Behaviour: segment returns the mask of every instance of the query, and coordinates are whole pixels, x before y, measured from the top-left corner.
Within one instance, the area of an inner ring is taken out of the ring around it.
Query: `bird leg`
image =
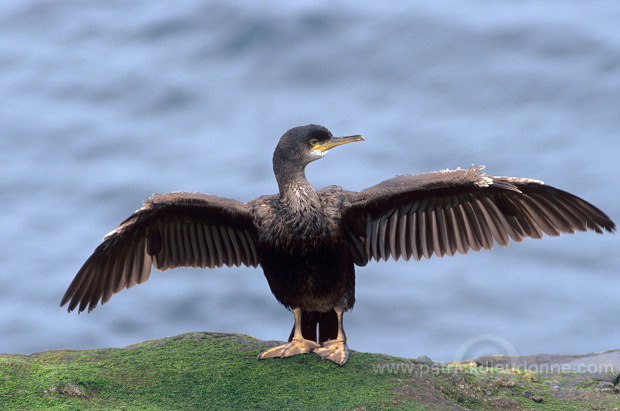
[[[347,339],[343,327],[343,310],[335,309],[338,321],[338,332],[336,340],[329,340],[323,343],[321,347],[314,349],[314,353],[318,354],[321,358],[329,360],[339,365],[344,365],[348,358],[349,354],[348,347],[346,343]]]
[[[293,311],[295,322],[294,332],[292,340],[288,343],[278,346],[272,348],[262,352],[258,357],[258,359],[273,358],[278,357],[282,358],[296,355],[309,353],[321,346],[313,341],[303,338],[301,326],[301,320],[302,312],[301,308],[294,308]]]

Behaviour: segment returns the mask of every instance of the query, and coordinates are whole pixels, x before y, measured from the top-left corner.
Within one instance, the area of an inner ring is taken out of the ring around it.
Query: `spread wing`
[[[250,209],[245,204],[235,200],[198,193],[173,192],[168,194],[156,194],[144,202],[143,206],[107,235],[79,271],[62,298],[61,305],[68,303],[69,312],[79,306],[78,311],[94,309],[100,300],[104,304],[116,293],[146,281],[149,277],[152,265],[161,270],[179,267],[213,267],[246,265],[255,267],[260,263],[257,251],[256,230]]]
[[[481,166],[466,169],[448,170],[417,175],[404,175],[393,178],[359,192],[349,194],[350,205],[343,211],[343,222],[357,265],[365,265],[372,257],[376,260],[394,258],[414,259],[429,258],[434,254],[440,257],[458,252],[465,254],[470,250],[491,249],[495,242],[502,246],[508,245],[510,238],[520,242],[524,237],[541,238],[543,233],[554,236],[564,233],[591,230],[601,233],[603,229],[613,233],[616,225],[600,210],[591,204],[567,192],[545,185],[542,181],[511,177],[494,177],[483,174]]]

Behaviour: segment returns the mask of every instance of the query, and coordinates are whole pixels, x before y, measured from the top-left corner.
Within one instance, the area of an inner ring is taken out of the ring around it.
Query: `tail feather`
[[[337,338],[338,332],[338,322],[335,310],[333,310],[326,312],[304,311],[303,310],[302,315],[301,325],[303,337],[306,339],[317,342],[320,344],[328,340]],[[294,332],[294,326],[290,335],[288,341],[292,340]]]

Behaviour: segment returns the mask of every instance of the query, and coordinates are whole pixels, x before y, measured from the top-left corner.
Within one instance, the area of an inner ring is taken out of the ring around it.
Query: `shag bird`
[[[258,358],[284,357],[313,352],[340,365],[347,361],[349,353],[343,325],[343,313],[354,306],[355,265],[364,266],[369,260],[420,259],[492,248],[495,243],[506,247],[510,238],[520,242],[524,237],[541,238],[544,233],[552,236],[578,231],[614,232],[615,225],[606,214],[591,204],[569,193],[528,178],[486,176],[481,166],[412,175],[400,175],[358,192],[344,190],[335,185],[317,191],[307,181],[304,170],[310,162],[320,159],[333,147],[365,139],[360,135],[334,138],[328,129],[317,124],[291,128],[281,137],[273,156],[273,168],[279,189],[279,194],[262,196],[247,203],[208,194],[181,192],[153,195],[133,214],[107,235],[80,269],[60,302],[70,310],[91,310],[109,300],[112,295],[148,280],[152,265],[161,270],[183,267],[261,266],[274,297],[294,313],[294,326],[287,343],[262,352]]]

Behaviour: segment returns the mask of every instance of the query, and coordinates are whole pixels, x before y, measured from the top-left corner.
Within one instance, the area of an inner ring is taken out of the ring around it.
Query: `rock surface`
[[[352,352],[347,365],[339,367],[312,354],[282,359],[255,360],[258,353],[277,342],[256,340],[246,335],[197,332],[140,343],[122,348],[108,348],[93,350],[52,350],[29,355],[0,354],[0,409],[174,409],[431,409],[452,410],[475,409],[620,409],[617,380],[618,351],[580,356],[543,355],[520,357],[488,357],[465,363],[441,364],[423,356],[417,359],[406,359],[377,354]],[[566,365],[569,370],[547,368],[545,373],[542,366],[550,364]],[[585,364],[597,372],[578,372],[580,364]],[[603,368],[612,363],[614,371]]]

